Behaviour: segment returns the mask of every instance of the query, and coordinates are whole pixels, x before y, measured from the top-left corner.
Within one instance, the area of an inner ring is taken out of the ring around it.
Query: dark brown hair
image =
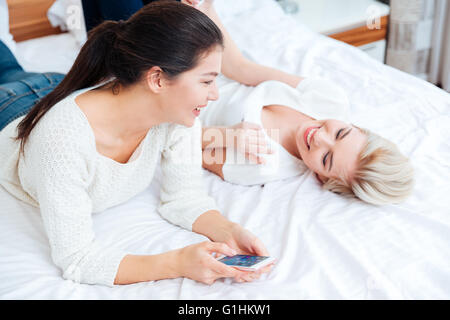
[[[121,85],[128,86],[136,83],[140,80],[144,73],[154,66],[160,67],[168,79],[173,79],[182,73],[195,67],[202,55],[217,46],[223,46],[223,35],[215,23],[199,10],[175,1],[159,1],[150,3],[138,11],[126,21],[105,21],[90,31],[88,35],[88,39],[81,49],[71,69],[58,86],[35,105],[18,125],[18,134],[15,139],[20,141],[20,150],[24,154],[24,146],[32,130],[38,122],[50,108],[73,92],[80,89],[90,87],[112,78]]]

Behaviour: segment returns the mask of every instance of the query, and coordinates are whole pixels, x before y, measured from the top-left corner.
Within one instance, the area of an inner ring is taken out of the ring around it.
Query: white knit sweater
[[[75,92],[52,107],[41,119],[32,131],[25,146],[25,158],[19,154],[19,143],[12,140],[21,117],[12,122],[0,132],[0,184],[13,195],[19,199],[39,208],[49,240],[53,260],[63,271],[63,277],[81,283],[113,285],[120,261],[128,253],[118,249],[104,246],[96,241],[93,230],[92,213],[99,212],[128,200],[148,187],[152,180],[160,159],[162,175],[161,201],[158,211],[166,220],[192,231],[192,225],[198,216],[209,210],[218,210],[214,200],[208,196],[202,184],[201,125],[199,120],[190,128],[174,124],[164,123],[150,129],[146,136],[127,163],[123,164],[97,153],[94,133],[85,115],[74,101],[76,96],[90,89],[86,88]]]

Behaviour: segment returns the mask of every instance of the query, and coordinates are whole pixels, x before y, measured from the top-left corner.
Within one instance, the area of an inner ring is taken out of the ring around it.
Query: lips
[[[196,117],[200,115],[200,109],[206,107],[207,105],[207,104],[205,105],[197,106],[197,107],[192,110],[192,111]]]
[[[309,127],[305,130],[304,137],[305,145],[306,145],[309,150],[310,148],[310,146],[308,142],[308,136],[311,131],[315,129],[319,129],[321,127],[314,126],[316,127]],[[312,139],[312,137],[315,133],[317,130],[314,132],[313,132],[311,137],[309,138]]]
[[[207,106],[207,104],[203,105],[200,105],[195,108],[194,109],[194,110],[198,110]]]

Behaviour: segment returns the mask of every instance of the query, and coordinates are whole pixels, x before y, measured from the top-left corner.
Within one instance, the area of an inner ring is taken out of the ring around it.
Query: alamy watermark
[[[76,4],[72,4],[68,6],[67,6],[65,14],[66,19],[65,20],[66,25],[69,31],[70,30],[80,30],[84,27],[83,25],[84,21],[83,10],[81,6]]]
[[[366,10],[366,17],[367,17],[366,21],[366,25],[369,30],[372,30],[377,29],[377,30],[381,29],[381,27],[380,8],[378,6],[374,5],[369,5],[367,9]]]
[[[173,135],[179,137],[184,141],[180,141],[180,145],[172,150],[172,159],[178,164],[198,164],[204,163],[209,165],[214,164],[219,164],[223,165],[225,162],[237,165],[244,165],[257,164],[255,160],[257,156],[264,156],[269,154],[270,144],[269,139],[264,135],[249,134],[249,130],[232,128],[221,129],[212,127],[204,130],[202,134],[196,134],[186,135],[186,129],[182,128],[177,128]],[[266,131],[272,143],[279,144],[280,140],[280,129],[268,129]],[[279,156],[277,153],[270,153],[274,159]],[[231,149],[233,152],[226,152]],[[232,159],[225,157],[233,157]]]

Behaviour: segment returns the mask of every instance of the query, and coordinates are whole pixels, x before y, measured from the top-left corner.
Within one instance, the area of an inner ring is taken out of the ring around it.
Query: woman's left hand
[[[244,228],[238,224],[235,224],[232,228],[227,238],[222,241],[227,244],[227,245],[238,252],[238,254],[242,254],[264,256],[269,256],[269,253],[265,247],[260,239],[259,239],[249,231]],[[268,265],[257,271],[252,272],[248,272],[246,275],[235,279],[239,282],[247,281],[251,281],[257,279],[264,273],[268,273],[272,269],[274,262]]]

